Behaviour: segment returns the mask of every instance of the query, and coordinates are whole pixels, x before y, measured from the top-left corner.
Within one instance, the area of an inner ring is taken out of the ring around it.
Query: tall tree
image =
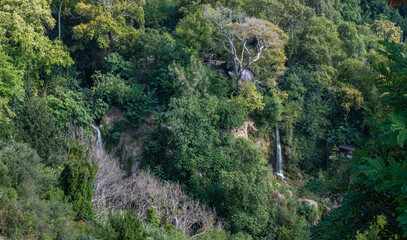
[[[76,211],[78,220],[93,220],[94,218],[92,206],[93,190],[93,183],[95,179],[98,168],[98,166],[91,163],[89,152],[86,151],[84,146],[78,140],[77,142],[73,142],[71,151],[69,157],[69,163],[65,164],[63,171],[61,173],[60,180],[62,188],[69,201],[72,203],[73,209]]]
[[[96,40],[100,48],[112,50],[116,47],[116,42],[120,42],[122,47],[124,47],[126,43],[133,41],[139,34],[135,27],[143,27],[144,21],[144,12],[143,7],[145,4],[145,0],[110,0],[92,1],[88,0],[80,2],[76,5],[76,11],[85,21],[77,26],[74,27],[74,33],[73,37],[76,39],[84,39],[85,41]]]
[[[15,68],[22,69],[25,73],[27,83],[26,85],[27,89],[34,89],[41,86],[40,73],[50,73],[52,67],[56,65],[68,66],[73,63],[68,52],[65,51],[61,43],[57,41],[52,41],[44,34],[47,26],[52,28],[55,24],[54,19],[52,18],[49,3],[45,0],[38,0],[34,1],[26,0],[5,0],[0,2],[0,35],[1,49],[9,58],[8,62],[12,64]]]
[[[228,194],[226,206],[227,206],[227,215],[232,225],[232,231],[236,232],[243,231],[248,232],[254,236],[259,235],[265,230],[269,216],[267,209],[267,205],[269,190],[268,182],[270,182],[270,175],[271,170],[266,165],[266,161],[264,157],[264,153],[253,144],[242,138],[238,138],[231,154],[231,170],[222,171],[222,183],[227,190]]]
[[[373,113],[374,123],[372,132],[372,138],[366,141],[349,162],[347,167],[336,176],[333,192],[343,199],[341,206],[334,210],[313,229],[313,236],[317,239],[353,239],[358,231],[364,231],[379,216],[384,216],[387,222],[386,227],[380,230],[381,239],[405,239],[407,235],[407,193],[406,189],[407,179],[407,111],[406,86],[407,80],[406,76],[407,60],[402,50],[395,45],[387,43],[385,54],[391,62],[390,66],[378,69],[382,76],[376,83],[381,97],[381,112]]]
[[[219,7],[215,9],[207,7],[204,14],[207,18],[211,20],[217,30],[214,37],[217,40],[232,59],[237,88],[241,85],[244,76],[252,65],[259,61],[264,55],[273,54],[277,54],[274,52],[283,52],[283,47],[287,37],[285,33],[273,23],[255,18],[247,17],[242,14],[237,13],[229,9]]]
[[[311,8],[304,5],[298,0],[248,0],[243,8],[246,13],[250,16],[255,16],[262,19],[266,19],[273,23],[277,25],[290,35],[290,39],[293,39],[295,35],[301,32],[309,19],[315,16],[315,11]]]
[[[389,20],[375,20],[374,23],[370,26],[372,31],[382,40],[387,40],[394,43],[399,43],[401,39],[402,35],[402,31],[401,28],[391,21]]]
[[[53,12],[56,12],[57,16],[58,34],[58,40],[61,40],[61,27],[62,21],[61,19],[63,14],[66,9],[67,8],[75,6],[79,1],[80,0],[53,0],[51,5]]]
[[[365,53],[365,45],[362,37],[359,33],[357,29],[355,24],[351,22],[342,22],[338,27],[339,38],[343,41],[342,42],[343,49],[347,56],[350,57],[358,59],[362,59]]]
[[[358,23],[362,20],[362,11],[360,5],[360,0],[341,0],[342,4],[342,7],[341,12],[342,16],[345,21],[352,21]]]
[[[338,34],[337,30],[337,26],[332,22],[325,18],[317,17],[313,17],[309,22],[300,36],[300,41],[298,53],[297,60],[306,64],[321,65],[331,65],[339,59],[343,57],[343,52],[341,48],[341,41]]]

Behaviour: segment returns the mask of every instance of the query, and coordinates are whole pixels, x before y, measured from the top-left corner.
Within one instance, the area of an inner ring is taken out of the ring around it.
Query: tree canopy
[[[402,0],[6,0],[0,0],[0,239],[123,240],[129,239],[188,240],[213,240],[402,239],[407,239],[407,107],[406,78],[407,2]]]

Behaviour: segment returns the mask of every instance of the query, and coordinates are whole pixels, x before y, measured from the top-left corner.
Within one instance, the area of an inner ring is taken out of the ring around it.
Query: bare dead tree
[[[88,131],[83,128],[76,125],[70,120],[68,120],[66,125],[67,129],[67,138],[72,140],[79,141],[85,148],[85,152],[91,152],[93,148],[92,144],[94,141],[92,132]]]
[[[255,63],[265,54],[269,54],[271,49],[282,49],[283,47],[285,35],[284,32],[272,23],[265,20],[258,19],[251,17],[247,17],[242,14],[234,12],[230,9],[219,7],[215,9],[208,7],[204,10],[204,16],[210,20],[218,31],[214,38],[219,42],[223,49],[227,51],[233,60],[234,72],[237,88],[239,88],[243,78],[251,65]]]
[[[125,178],[126,174],[120,167],[118,162],[114,157],[109,155],[101,148],[95,148],[92,154],[92,159],[100,166],[94,184],[94,197],[92,202],[96,213],[96,217],[99,217],[113,208],[126,209],[136,209],[137,213],[140,218],[145,218],[148,209],[152,207],[156,209],[158,217],[167,216],[168,221],[187,234],[191,235],[203,233],[215,228],[222,228],[222,223],[216,220],[216,215],[214,210],[208,208],[204,205],[188,196],[183,192],[180,185],[164,182],[156,177],[150,171],[140,171],[129,178]]]
[[[117,185],[125,178],[125,172],[120,169],[119,162],[114,159],[113,156],[109,155],[105,152],[103,148],[94,148],[92,155],[92,161],[99,166],[97,174],[94,183],[94,195],[92,201],[92,203],[95,209],[96,216],[97,218],[108,212],[109,206],[107,200],[118,194],[121,194],[121,190]]]

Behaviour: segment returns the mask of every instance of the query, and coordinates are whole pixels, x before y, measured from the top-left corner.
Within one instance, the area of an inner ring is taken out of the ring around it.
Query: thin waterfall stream
[[[99,127],[100,126],[96,126],[97,136],[96,142],[96,146],[97,150],[101,150],[103,147],[102,136],[101,131]]]
[[[279,133],[278,124],[276,124],[276,161],[276,174],[283,178],[284,178],[284,176],[282,168],[282,157],[281,142]]]

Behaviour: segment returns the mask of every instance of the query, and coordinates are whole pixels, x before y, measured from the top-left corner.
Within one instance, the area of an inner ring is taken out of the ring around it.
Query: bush
[[[225,129],[231,129],[242,125],[244,120],[243,109],[241,105],[234,101],[224,99],[220,99],[219,102],[218,114],[219,116],[219,122],[220,128]]]
[[[65,229],[67,224],[72,216],[71,207],[60,199],[60,190],[56,187],[57,179],[55,172],[51,169],[44,166],[35,151],[26,144],[11,142],[10,143],[0,142],[0,229],[1,235],[9,239],[50,239]]]
[[[120,75],[114,75],[110,73],[102,74],[99,72],[93,76],[95,83],[94,87],[92,88],[92,92],[94,101],[101,100],[110,105],[113,104],[123,104],[125,101],[130,89],[125,80],[120,77]]]
[[[12,106],[16,116],[14,120],[15,125],[19,132],[20,139],[29,144],[32,148],[36,149],[38,154],[47,166],[56,167],[64,161],[64,154],[66,146],[65,138],[61,128],[54,114],[49,108],[44,100],[36,97],[32,97],[23,101],[14,101]]]
[[[188,239],[180,229],[176,229],[175,226],[173,229],[169,230],[165,228],[159,228],[152,225],[144,222],[141,226],[146,235],[148,240],[174,240],[172,239],[181,240],[186,240]]]
[[[115,211],[111,212],[106,216],[96,222],[95,228],[92,229],[93,233],[98,239],[109,240],[143,240],[147,238],[142,228],[140,219],[131,211],[122,211]]]
[[[308,204],[300,204],[297,209],[297,213],[301,216],[304,216],[306,220],[310,223],[313,223],[317,221],[318,219],[318,211],[315,207]]]
[[[124,211],[126,212],[119,212],[115,214],[110,214],[109,217],[109,221],[113,229],[118,233],[117,238],[117,240],[141,240],[146,239],[145,235],[144,234],[141,230],[140,223],[140,221],[133,213],[129,211]]]
[[[226,232],[222,230],[218,229],[214,230],[198,237],[197,239],[200,240],[227,240],[228,238]]]
[[[263,96],[256,90],[256,86],[252,83],[243,82],[239,87],[239,94],[236,98],[235,101],[242,105],[244,112],[244,114],[246,117],[256,110],[263,110],[265,105],[263,102]]]
[[[160,225],[160,221],[157,216],[157,213],[154,207],[152,207],[147,210],[147,222],[151,223],[154,226],[159,227]]]
[[[252,237],[249,235],[245,233],[241,232],[238,233],[233,235],[232,234],[231,240],[252,240]]]
[[[155,91],[150,91],[143,85],[134,84],[130,89],[126,98],[126,103],[124,107],[126,110],[126,116],[129,123],[135,127],[137,127],[139,122],[144,121],[146,116],[154,111],[158,104],[158,100],[154,97]]]
[[[93,120],[87,108],[83,102],[83,97],[81,93],[71,92],[61,93],[60,96],[49,95],[45,97],[45,101],[47,105],[50,109],[52,114],[57,121],[58,125],[61,129],[65,127],[67,122],[70,121],[74,124],[78,126],[86,128],[91,124]]]
[[[86,220],[92,220],[94,219],[92,207],[93,188],[93,184],[97,171],[98,167],[89,162],[89,153],[85,151],[85,147],[78,142],[74,142],[69,156],[70,162],[66,164],[61,174],[60,179],[61,185],[64,192],[68,199],[68,201],[72,203],[74,211],[77,213],[77,219]]]

